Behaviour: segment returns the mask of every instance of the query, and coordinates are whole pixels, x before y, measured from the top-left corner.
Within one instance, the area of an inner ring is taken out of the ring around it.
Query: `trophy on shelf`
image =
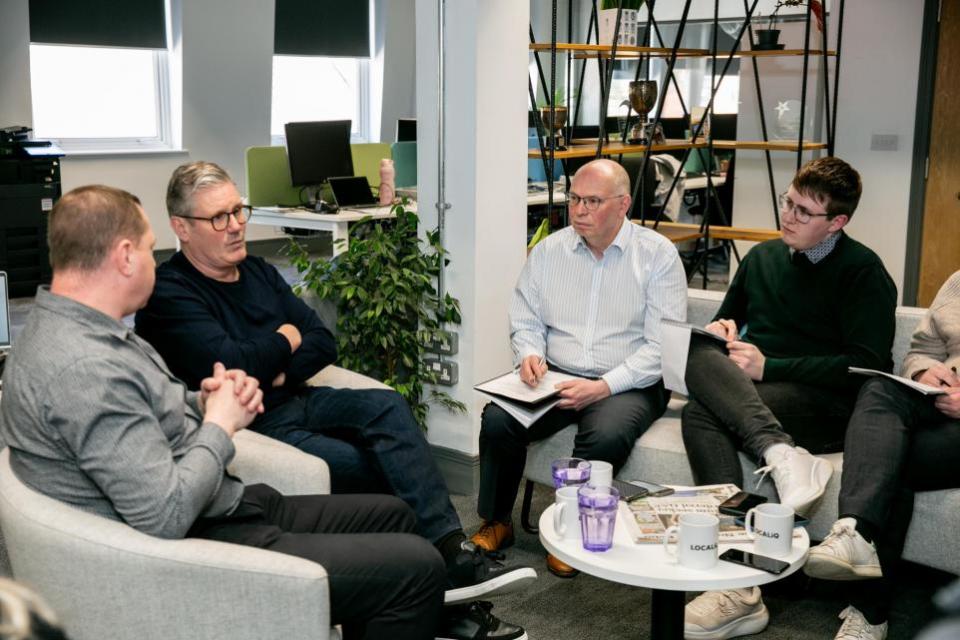
[[[555,117],[551,119],[551,108],[548,106],[540,107],[540,116],[545,128],[549,134],[545,139],[547,149],[552,148],[556,151],[561,151],[567,149],[563,144],[562,131],[567,119],[567,107],[563,106],[554,106],[554,113]]]
[[[641,80],[629,82],[629,98],[631,107],[639,114],[639,120],[630,130],[627,141],[628,144],[648,144],[647,129],[647,114],[655,107],[658,94],[658,85],[656,80]]]

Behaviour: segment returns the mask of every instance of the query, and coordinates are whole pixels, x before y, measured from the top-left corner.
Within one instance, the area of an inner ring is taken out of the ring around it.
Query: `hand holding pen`
[[[536,387],[548,370],[544,356],[530,355],[523,359],[517,371],[520,378],[524,383],[531,387]]]

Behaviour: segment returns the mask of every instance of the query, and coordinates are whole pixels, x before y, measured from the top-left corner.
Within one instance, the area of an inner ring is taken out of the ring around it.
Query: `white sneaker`
[[[760,588],[753,587],[749,589],[742,589],[705,592],[686,605],[685,612],[684,637],[688,639],[705,640],[719,640],[758,633],[765,629],[769,621],[769,614],[761,598]]]
[[[832,465],[825,459],[813,456],[805,449],[798,447],[790,447],[777,454],[768,454],[767,465],[756,470],[754,474],[762,474],[757,487],[768,474],[772,475],[781,503],[792,508],[798,513],[804,513],[822,496],[833,473]]]
[[[881,577],[882,573],[875,545],[866,541],[856,529],[856,520],[852,518],[842,518],[834,523],[829,534],[821,544],[810,549],[804,571],[808,576],[828,580],[861,580]]]
[[[844,621],[836,635],[834,640],[885,640],[887,634],[888,626],[887,622],[877,625],[872,625],[868,622],[860,611],[851,605],[842,611],[838,616]]]

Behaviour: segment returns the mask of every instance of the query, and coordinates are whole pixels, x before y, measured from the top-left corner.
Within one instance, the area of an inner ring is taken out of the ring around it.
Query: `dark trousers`
[[[814,454],[841,451],[847,423],[854,404],[854,395],[846,391],[836,391],[822,387],[792,382],[754,382],[728,357],[725,348],[712,341],[693,340],[691,344],[685,377],[690,397],[682,412],[682,434],[695,482],[699,484],[733,483],[744,489],[742,470],[738,454],[742,449],[759,462],[766,447],[779,443],[802,446]]]
[[[379,495],[305,496],[284,496],[269,486],[260,484],[247,487],[240,505],[228,517],[199,519],[186,535],[267,549],[321,563],[328,575],[332,624],[343,624],[345,639],[432,639],[441,610],[446,579],[445,565],[438,551],[427,541],[413,533],[416,523],[414,513],[396,497]]]
[[[932,399],[885,378],[878,377],[868,380],[862,388],[847,432],[839,506],[840,517],[853,516],[870,524],[879,534],[875,540],[884,578],[864,582],[854,586],[852,602],[873,624],[887,619],[898,562],[903,550],[913,508],[914,491],[947,489],[960,486],[960,420],[950,419],[934,407]]]
[[[376,389],[337,389],[329,387],[303,388],[297,396],[259,417],[251,426],[254,430],[324,459],[330,469],[333,493],[383,492],[398,496],[412,508],[417,517],[418,533],[435,543],[451,532],[461,529],[459,518],[451,504],[447,487],[436,465],[425,439],[406,402],[395,391]]]
[[[480,487],[478,501],[478,513],[485,520],[509,521],[511,516],[526,460],[526,447],[532,442],[546,438],[573,423],[579,425],[572,456],[611,462],[615,475],[626,461],[636,441],[665,410],[669,396],[659,381],[651,387],[631,390],[605,398],[578,411],[559,409],[553,409],[527,428],[494,403],[487,404],[483,411],[479,441],[480,449]]]

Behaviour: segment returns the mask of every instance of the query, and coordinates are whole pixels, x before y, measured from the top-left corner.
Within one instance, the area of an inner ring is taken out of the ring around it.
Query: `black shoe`
[[[527,640],[528,636],[523,628],[500,620],[491,613],[492,603],[480,601],[468,604],[445,608],[437,640]]]
[[[512,592],[525,587],[536,578],[536,570],[525,566],[506,567],[499,561],[504,557],[501,553],[487,552],[473,543],[468,541],[462,544],[462,550],[447,567],[448,575],[448,589],[445,594],[445,604],[450,605],[474,601],[481,597],[487,597]]]

